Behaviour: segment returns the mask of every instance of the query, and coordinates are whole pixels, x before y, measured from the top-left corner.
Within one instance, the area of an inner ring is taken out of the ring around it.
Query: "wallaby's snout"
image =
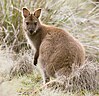
[[[33,30],[31,29],[29,31],[31,35],[33,32]]]

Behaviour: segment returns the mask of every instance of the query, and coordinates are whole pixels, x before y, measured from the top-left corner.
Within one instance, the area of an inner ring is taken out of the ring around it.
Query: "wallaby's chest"
[[[41,36],[40,38],[39,34],[34,35],[30,35],[26,34],[26,37],[28,42],[32,48],[32,49],[36,48],[34,49],[38,49],[40,45],[41,41]]]

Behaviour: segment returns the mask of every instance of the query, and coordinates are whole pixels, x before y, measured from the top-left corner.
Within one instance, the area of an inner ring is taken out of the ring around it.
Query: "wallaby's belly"
[[[70,42],[65,41],[57,43],[58,42],[53,42],[53,39],[52,41],[50,37],[49,39],[45,39],[42,43],[40,47],[40,58],[42,69],[42,70],[46,71],[46,73],[50,76],[56,77],[55,76],[56,73],[61,73],[62,75],[66,75],[70,74],[70,73],[72,70],[72,65],[74,64],[78,66],[82,64],[84,60],[84,52],[82,46],[80,45],[81,44],[74,41]]]

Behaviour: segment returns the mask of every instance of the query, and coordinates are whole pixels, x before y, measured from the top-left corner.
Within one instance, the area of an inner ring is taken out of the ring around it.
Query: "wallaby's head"
[[[23,8],[23,13],[22,11],[23,15],[22,13],[23,17],[23,22],[25,26],[24,27],[24,28],[27,33],[27,34],[31,35],[35,34],[40,27],[40,25],[39,18],[41,13],[41,9],[40,8],[36,10],[32,13],[26,8]]]

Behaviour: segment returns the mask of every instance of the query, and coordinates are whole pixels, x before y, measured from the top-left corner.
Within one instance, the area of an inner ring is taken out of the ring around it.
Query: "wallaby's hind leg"
[[[50,78],[47,74],[44,68],[43,63],[44,63],[42,59],[40,59],[40,55],[38,61],[38,65],[41,75],[42,75],[43,83],[44,84],[50,81]]]
[[[71,73],[72,72],[72,68],[68,67],[64,67],[62,68],[55,73],[56,78],[61,76],[65,76],[68,77]]]

